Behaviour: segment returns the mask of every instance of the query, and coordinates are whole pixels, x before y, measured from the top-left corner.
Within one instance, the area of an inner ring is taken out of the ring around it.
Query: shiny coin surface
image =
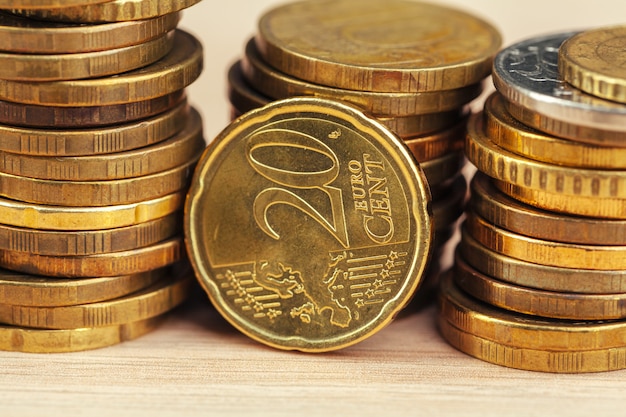
[[[607,144],[626,146],[624,135],[626,131],[626,105],[601,99],[585,93],[569,85],[559,77],[557,63],[559,46],[568,38],[574,35],[574,31],[552,35],[528,39],[512,45],[499,52],[494,61],[493,80],[496,87],[506,98],[516,105],[565,124],[593,129],[621,134],[621,141],[617,140],[619,135],[615,134],[607,139],[601,134],[595,137],[581,136],[570,137],[574,140],[587,141],[592,143]],[[567,134],[570,130],[560,128],[554,135]],[[538,128],[543,128],[550,133],[549,126],[532,126]]]
[[[74,6],[86,6],[104,2],[109,0],[0,0],[0,7],[5,9],[12,8],[39,9],[62,7],[71,5]]]
[[[423,170],[429,185],[430,186],[437,186],[445,183],[449,180],[456,177],[460,172],[465,164],[465,158],[462,152],[454,152],[435,159],[426,161],[420,164]]]
[[[464,140],[466,132],[467,118],[463,118],[460,122],[447,129],[423,136],[410,137],[404,138],[404,142],[419,163],[443,157],[448,154],[462,150],[464,144]]]
[[[106,1],[92,0],[89,5],[76,5],[77,0],[73,0],[72,4],[59,5],[53,8],[41,8],[33,9],[24,7],[24,10],[19,10],[19,6],[11,6],[12,11],[28,16],[45,20],[58,21],[85,22],[109,22],[139,20],[151,18],[177,12],[189,7],[199,2],[201,0],[116,0]]]
[[[503,96],[496,92],[486,100],[484,108],[484,130],[486,135],[497,145],[511,152],[525,156],[531,159],[547,163],[582,168],[605,169],[626,169],[626,147],[603,146],[577,141],[569,140],[546,134],[538,130],[531,128],[512,116],[507,109],[507,103]]]
[[[383,2],[375,0],[326,0],[322,1],[293,2],[268,11],[259,21],[259,33],[255,40],[260,53],[268,64],[289,75],[318,84],[353,90],[388,92],[417,92],[455,89],[478,83],[490,73],[492,60],[500,45],[501,38],[497,30],[485,21],[461,11],[433,4],[398,0]]]
[[[96,51],[109,50],[142,43],[166,33],[176,28],[180,17],[178,13],[174,13],[151,19],[137,21],[92,25],[47,22],[21,17],[10,13],[0,12],[0,35],[5,42],[0,46],[0,50],[10,52],[51,54],[89,52]]]
[[[245,56],[241,62],[241,69],[250,85],[266,96],[279,99],[297,96],[313,96],[349,102],[376,116],[401,117],[414,115],[449,111],[463,106],[478,96],[482,90],[482,84],[478,83],[469,86],[456,89],[431,92],[411,93],[381,93],[334,88],[308,82],[302,80],[277,71],[264,62],[257,50],[255,42],[252,40],[247,43]]]
[[[457,253],[453,275],[456,283],[460,288],[478,299],[497,307],[524,314],[550,318],[570,320],[610,320],[623,319],[626,315],[626,293],[602,294],[584,294],[547,291],[515,285],[504,281],[500,281],[478,271],[471,266]]]
[[[151,285],[163,277],[168,270],[164,268],[139,274],[114,277],[75,279],[52,278],[43,276],[28,275],[6,270],[0,270],[0,304],[7,304],[25,306],[52,307],[92,303],[122,297],[143,289]]]
[[[408,301],[422,278],[430,251],[432,235],[431,216],[428,211],[429,194],[424,176],[400,140],[381,124],[348,105],[316,98],[295,98],[276,102],[244,115],[223,131],[205,151],[196,170],[185,208],[185,231],[187,248],[198,278],[221,314],[245,334],[272,347],[315,352],[339,349],[364,339],[386,325]]]
[[[230,103],[233,108],[234,112],[240,115],[249,111],[268,104],[272,99],[262,94],[253,88],[243,76],[241,69],[240,61],[236,61],[229,69],[227,77],[228,79],[228,96]]]
[[[624,52],[626,48],[626,25],[606,28],[600,28],[579,33],[564,41],[559,50],[559,72],[565,81],[590,94],[626,104],[626,67],[624,63]]]
[[[0,99],[20,103],[50,106],[70,107],[83,106],[102,106],[149,100],[181,90],[193,82],[201,73],[203,60],[202,47],[199,41],[191,35],[177,28],[175,33],[173,50],[163,58],[151,65],[115,76],[102,79],[94,79],[67,81],[56,81],[40,83],[5,80],[0,79]]]

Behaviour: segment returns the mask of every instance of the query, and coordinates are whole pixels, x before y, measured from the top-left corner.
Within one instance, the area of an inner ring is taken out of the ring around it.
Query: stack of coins
[[[297,96],[313,96],[346,102],[361,108],[404,140],[425,173],[433,198],[436,248],[440,249],[453,234],[455,222],[463,212],[467,188],[465,178],[459,174],[465,162],[462,150],[468,111],[465,105],[482,93],[482,79],[489,75],[493,58],[501,42],[497,30],[482,20],[461,11],[426,3],[394,0],[390,2],[345,0],[339,1],[326,1],[289,3],[269,11],[260,18],[257,35],[247,43],[244,58],[229,69],[230,98],[233,117],[274,100]]]
[[[472,181],[469,208],[452,274],[442,284],[440,327],[445,338],[460,350],[490,362],[522,369],[557,372],[589,372],[626,368],[626,307],[626,112],[626,72],[623,67],[626,26],[552,35],[526,40],[504,49],[496,57],[493,74],[497,92],[487,99],[483,112],[470,119],[466,145],[467,157],[479,170]]]
[[[192,170],[204,146],[200,114],[187,104],[184,89],[200,75],[202,67],[202,47],[194,37],[176,28],[180,10],[199,1],[125,0],[107,1],[20,1],[0,2],[0,32],[4,40],[0,48],[0,266],[6,268],[0,274],[0,349],[40,352],[74,351],[105,346],[138,336],[154,328],[162,315],[186,299],[192,280],[182,241],[182,208]]]

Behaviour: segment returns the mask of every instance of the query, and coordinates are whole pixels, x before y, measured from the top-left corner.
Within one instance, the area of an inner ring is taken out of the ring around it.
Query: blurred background
[[[205,0],[184,13],[181,27],[196,35],[203,43],[205,51],[205,67],[203,75],[189,90],[190,99],[203,115],[206,141],[210,142],[226,125],[229,119],[229,109],[226,93],[227,88],[226,73],[228,67],[242,55],[246,40],[254,35],[258,18],[267,10],[284,3],[284,1],[268,0],[235,0],[223,1]],[[474,14],[489,21],[499,29],[503,37],[504,46],[519,40],[541,34],[560,31],[580,29],[619,24],[626,24],[626,0],[620,0],[483,0],[447,0],[431,2],[455,7]]]

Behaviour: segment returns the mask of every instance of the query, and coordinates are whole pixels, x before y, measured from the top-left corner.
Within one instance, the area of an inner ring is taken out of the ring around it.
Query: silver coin
[[[543,123],[542,130],[550,130],[550,125],[557,125],[561,122],[596,130],[613,134],[626,132],[626,105],[609,101],[584,93],[560,79],[558,71],[558,51],[561,43],[578,32],[566,32],[528,39],[512,45],[499,52],[494,60],[493,79],[496,87],[513,105],[520,106],[547,118],[555,120],[557,123]],[[561,128],[556,132],[547,132],[557,135],[563,136],[565,130]]]

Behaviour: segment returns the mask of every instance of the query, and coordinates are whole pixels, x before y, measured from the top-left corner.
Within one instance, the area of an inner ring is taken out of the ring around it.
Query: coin
[[[175,212],[166,216],[146,222],[121,228],[87,231],[55,231],[24,228],[18,228],[0,224],[0,250],[4,250],[46,255],[61,256],[88,255],[112,252],[126,251],[148,246],[172,237],[180,230],[181,213]]]
[[[157,328],[163,321],[162,316],[136,322],[110,326],[64,330],[52,330],[23,328],[11,326],[0,326],[0,350],[36,353],[51,353],[74,352],[106,347],[137,338]]]
[[[494,185],[504,193],[515,199],[542,209],[552,211],[575,215],[613,219],[626,219],[626,199],[616,198],[606,198],[588,197],[565,195],[561,193],[553,193],[542,190],[534,189],[516,185],[501,181],[494,181]]]
[[[194,159],[171,169],[153,174],[144,176],[104,181],[71,181],[47,180],[18,176],[0,172],[0,196],[31,203],[47,205],[80,207],[85,206],[107,206],[127,204],[153,199],[180,191],[186,188],[193,172],[198,156],[196,155]]]
[[[147,100],[166,95],[183,89],[193,82],[199,75],[202,69],[202,47],[199,41],[184,31],[176,29],[172,51],[160,60],[148,66],[109,78],[66,81],[56,81],[41,83],[6,80],[0,79],[0,99],[28,104],[65,107],[114,105]]]
[[[388,117],[378,116],[377,119],[383,124],[399,136],[405,138],[425,135],[449,128],[459,123],[459,121],[464,119],[466,114],[463,108],[449,111],[402,117]]]
[[[501,281],[481,273],[469,265],[458,253],[455,258],[454,279],[459,288],[478,299],[497,307],[524,314],[558,319],[575,320],[610,320],[621,319],[626,316],[626,293],[600,294],[584,294],[548,291],[520,286]]]
[[[91,107],[77,106],[63,107],[35,105],[9,102],[0,100],[0,129],[6,130],[16,128],[16,126],[44,129],[48,135],[54,135],[54,129],[63,128],[70,128],[74,131],[67,136],[86,135],[81,129],[96,128],[117,124],[131,125],[136,128],[142,124],[141,119],[149,118],[170,110],[186,101],[186,97],[182,89],[173,93],[147,100],[129,103]],[[43,133],[33,132],[34,136],[42,136]],[[81,131],[75,128],[80,125]],[[1,124],[11,125],[5,127]]]
[[[590,217],[573,216],[539,209],[527,204],[521,203],[498,190],[487,176],[481,173],[476,173],[471,183],[471,191],[470,205],[474,211],[487,221],[502,228],[521,234],[540,239],[569,243],[576,243],[592,245],[623,245],[626,241],[626,221],[612,220]]]
[[[563,139],[547,135],[520,122],[507,111],[504,98],[497,91],[486,100],[484,108],[484,126],[485,134],[497,145],[511,152],[525,156],[531,159],[548,163],[582,168],[613,169],[626,169],[626,147],[602,146]]]
[[[34,254],[23,252],[0,250],[0,266],[4,268],[31,274],[68,278],[73,277],[105,277],[136,274],[170,265],[181,259],[183,252],[181,238],[176,237],[154,244],[150,246],[126,251],[74,256],[58,256]]]
[[[0,53],[0,79],[34,82],[98,78],[122,73],[149,65],[160,59],[170,51],[173,45],[174,31],[139,44],[103,51],[63,54]]]
[[[465,149],[467,157],[476,167],[479,171],[499,180],[523,187],[571,196],[592,197],[596,199],[611,198],[626,198],[626,170],[609,170],[574,168],[555,165],[532,160],[523,156],[514,154],[494,144],[492,140],[484,134],[483,121],[479,114],[470,119]]]
[[[423,162],[439,158],[451,153],[455,153],[463,149],[464,143],[464,139],[466,131],[467,118],[463,118],[462,120],[453,126],[440,131],[422,136],[410,137],[404,138],[404,143],[415,157],[418,162]]]
[[[433,4],[395,0],[382,3],[376,0],[358,1],[326,1],[289,3],[270,10],[260,18],[256,42],[260,53],[268,64],[289,75],[318,84],[353,90],[388,92],[418,92],[456,89],[477,83],[490,74],[492,60],[502,41],[496,29],[486,22],[461,11]]]
[[[182,191],[151,200],[146,200],[130,204],[96,207],[73,207],[30,204],[13,200],[0,198],[0,217],[3,223],[14,226],[46,230],[64,230],[68,231],[87,230],[101,230],[138,224],[165,216],[182,208],[184,199]]]
[[[465,164],[465,158],[463,152],[456,152],[454,153],[450,153],[442,157],[423,162],[420,165],[427,179],[429,186],[438,186],[455,177],[462,169]]]
[[[89,5],[68,4],[60,5],[53,8],[41,8],[33,9],[24,7],[24,10],[19,10],[20,6],[15,5],[9,6],[13,12],[40,19],[55,21],[90,22],[109,22],[147,19],[180,11],[199,2],[201,0],[170,0],[166,1],[158,0],[111,0],[106,2],[98,1],[91,1]]]
[[[116,325],[148,319],[163,314],[183,302],[188,296],[193,276],[189,272],[174,276],[166,276],[150,286],[135,293],[115,299],[86,304],[54,307],[37,307],[0,304],[0,322],[19,326],[44,329],[70,329]]]
[[[245,80],[241,71],[240,61],[236,61],[229,69],[228,74],[228,97],[233,109],[233,119],[244,113],[267,104],[273,99],[263,95],[256,90]]]
[[[0,35],[5,41],[0,48],[4,51],[27,53],[51,54],[88,52],[114,49],[142,43],[175,29],[180,19],[179,13],[173,13],[150,19],[136,21],[91,25],[46,22],[22,17],[10,13],[0,12]]]
[[[29,9],[64,7],[69,5],[82,6],[90,5],[104,2],[109,0],[0,0],[0,8],[4,8],[6,9],[15,7]]]
[[[459,175],[448,189],[447,196],[433,201],[432,206],[435,230],[439,230],[444,229],[457,221],[462,214],[465,205],[467,189],[467,184],[464,177],[460,176]]]
[[[61,156],[72,156],[99,155],[126,151],[139,148],[163,141],[173,136],[182,130],[189,120],[189,107],[185,99],[179,104],[164,113],[139,121],[118,125],[93,129],[46,129],[22,128],[0,124],[0,150],[23,155]]]
[[[101,278],[67,279],[28,275],[0,269],[0,304],[8,304],[26,306],[52,307],[92,303],[120,297],[131,294],[147,287],[163,277],[170,270],[163,269],[153,270],[139,274]]]
[[[522,286],[556,292],[569,292],[591,294],[609,294],[626,292],[626,275],[623,270],[601,270],[566,268],[557,267],[532,263],[513,258],[494,252],[478,242],[467,233],[463,233],[459,247],[464,259],[476,269],[499,280]]]
[[[246,114],[222,131],[202,155],[185,206],[185,232],[187,248],[197,276],[219,312],[239,330],[258,341],[279,348],[316,352],[338,349],[364,339],[386,325],[408,301],[419,283],[426,266],[432,238],[431,216],[428,211],[429,194],[423,174],[399,139],[382,125],[349,105],[317,98],[294,98],[275,102]]]
[[[609,270],[626,269],[626,245],[586,245],[557,242],[538,239],[511,232],[488,223],[470,210],[466,214],[465,226],[469,234],[486,247],[501,254],[533,263],[562,267],[588,269]]]
[[[199,113],[192,108],[186,127],[176,135],[164,141],[145,147],[124,152],[85,156],[70,157],[48,156],[36,156],[11,153],[0,151],[0,171],[12,175],[49,180],[72,181],[112,180],[151,175],[177,167],[196,157],[204,148],[205,144],[202,135],[202,121]]]
[[[245,56],[240,62],[241,70],[250,85],[266,96],[278,99],[296,96],[313,96],[349,102],[376,116],[386,116],[405,117],[414,115],[449,111],[460,108],[478,96],[482,90],[482,84],[478,83],[456,89],[432,92],[408,93],[396,93],[386,92],[382,93],[341,89],[307,82],[280,72],[267,65],[257,51],[254,40],[250,40],[246,46]]]
[[[500,51],[495,58],[493,72],[493,80],[497,89],[514,105],[556,121],[560,124],[584,127],[597,132],[596,136],[569,135],[572,131],[576,133],[577,128],[567,129],[561,128],[558,132],[554,132],[547,126],[532,126],[558,136],[563,136],[578,141],[616,146],[624,146],[624,137],[626,122],[626,108],[621,104],[597,98],[572,87],[560,78],[557,67],[558,49],[565,40],[577,32],[568,32],[532,38],[516,43]]]
[[[592,95],[619,102],[626,103],[626,69],[622,58],[623,52],[626,47],[626,25],[590,30],[575,35],[563,42],[559,50],[559,72],[565,81],[582,90]]]
[[[442,335],[452,346],[469,355],[487,362],[502,366],[524,370],[544,372],[563,373],[601,372],[626,369],[626,362],[622,359],[626,353],[626,348],[622,347],[593,350],[580,350],[569,352],[557,352],[513,346],[479,337],[459,329],[441,317],[438,320],[438,326]]]

